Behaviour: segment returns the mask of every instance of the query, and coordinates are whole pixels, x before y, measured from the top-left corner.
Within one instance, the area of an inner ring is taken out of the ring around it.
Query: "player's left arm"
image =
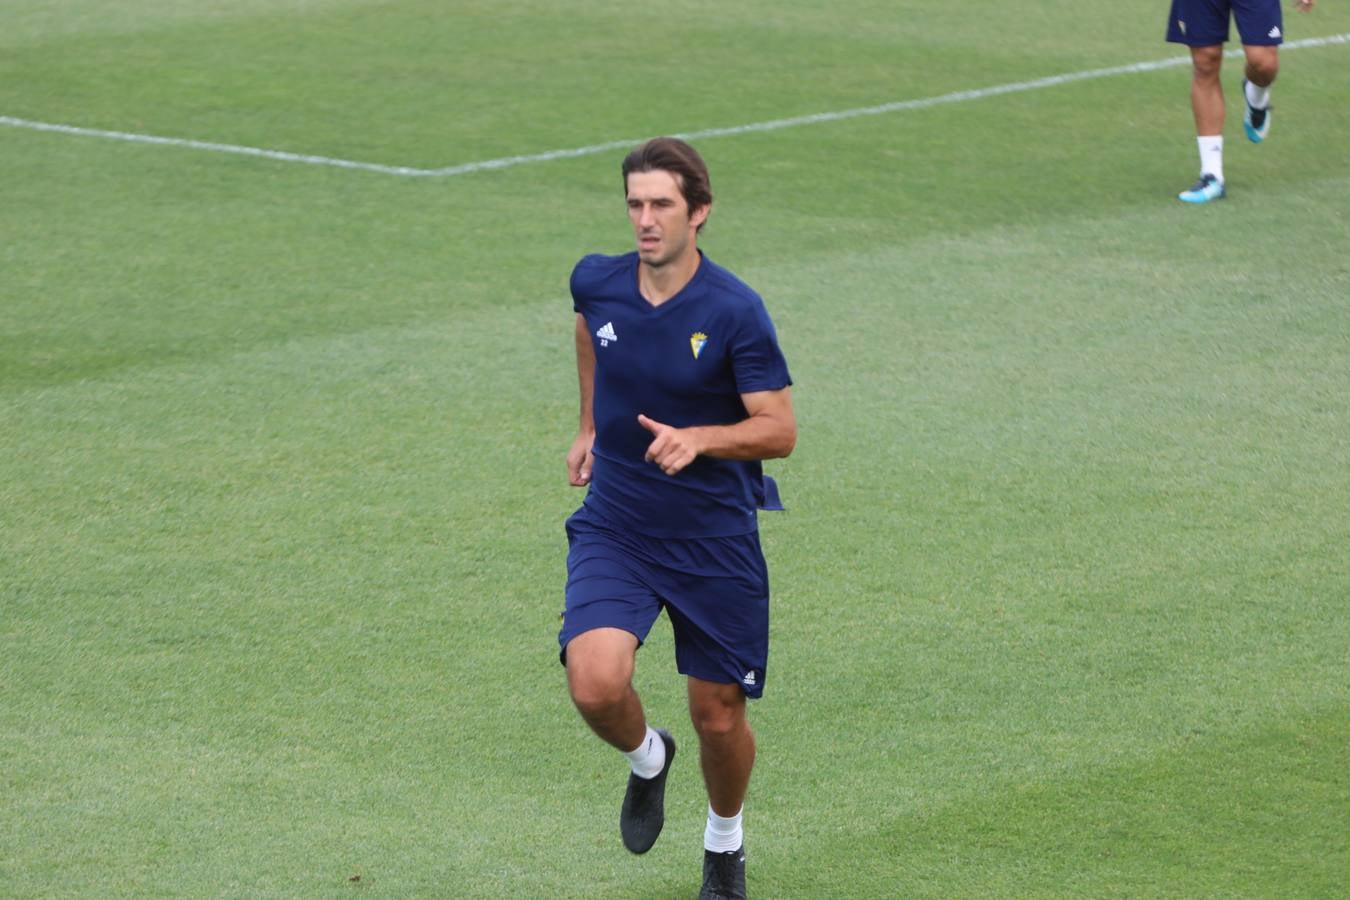
[[[646,451],[645,459],[660,466],[667,475],[675,475],[700,455],[737,460],[761,460],[788,456],[795,447],[797,431],[790,386],[778,390],[743,393],[741,399],[748,414],[746,418],[734,424],[678,428],[655,421],[644,415],[637,416],[640,424],[653,434],[653,440]]]

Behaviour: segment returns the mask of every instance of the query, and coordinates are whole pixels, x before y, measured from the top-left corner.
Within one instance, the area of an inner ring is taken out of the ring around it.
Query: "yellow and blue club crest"
[[[694,332],[690,338],[690,344],[692,353],[695,359],[698,359],[708,340],[708,336],[701,332]]]

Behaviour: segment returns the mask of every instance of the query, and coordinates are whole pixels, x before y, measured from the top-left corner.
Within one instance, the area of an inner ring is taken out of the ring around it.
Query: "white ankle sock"
[[[1223,160],[1223,135],[1201,136],[1197,138],[1201,164],[1201,174],[1213,174],[1220,183],[1224,183]]]
[[[740,849],[743,842],[742,811],[738,811],[733,817],[722,817],[716,814],[710,806],[705,831],[705,849],[714,852],[728,852]]]
[[[664,766],[666,757],[666,748],[661,736],[648,724],[644,739],[636,749],[622,753],[629,762],[633,773],[642,778],[650,779],[659,774]]]
[[[1248,104],[1252,107],[1259,110],[1268,108],[1270,96],[1270,86],[1263,87],[1259,87],[1248,80],[1245,85],[1245,93]]]

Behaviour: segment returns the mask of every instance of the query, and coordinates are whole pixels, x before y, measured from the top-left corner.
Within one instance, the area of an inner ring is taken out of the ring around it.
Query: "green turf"
[[[1196,167],[1183,66],[867,118],[702,140],[718,202],[702,245],[767,296],[796,380],[801,439],[792,459],[772,463],[790,510],[763,520],[775,591],[769,691],[752,712],[761,751],[747,811],[751,890],[756,897],[1339,896],[1350,879],[1350,479],[1349,44],[1286,52],[1270,142],[1249,146],[1230,103],[1227,201],[1198,209],[1174,201]],[[623,763],[587,733],[570,706],[555,657],[566,516],[580,499],[563,474],[576,408],[567,273],[582,253],[630,246],[617,175],[621,151],[446,178],[417,179],[0,127],[0,894],[8,896],[241,896],[684,897],[696,894],[704,799],[665,624],[641,653],[637,683],[654,717],[682,740],[664,838],[646,858],[628,857],[616,839]],[[0,2],[0,115],[426,168],[911,99],[1171,56],[1158,2],[926,5],[682,2],[647,8],[611,2]],[[1332,3],[1286,21],[1291,38],[1350,33],[1350,12]]]

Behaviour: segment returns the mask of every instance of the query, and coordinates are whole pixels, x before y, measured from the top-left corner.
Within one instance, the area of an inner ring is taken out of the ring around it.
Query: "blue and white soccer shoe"
[[[1242,83],[1242,90],[1245,108],[1243,124],[1246,135],[1251,142],[1260,143],[1266,138],[1270,130],[1271,118],[1271,109],[1268,107],[1264,109],[1255,109],[1246,98],[1246,79]]]
[[[1226,197],[1226,193],[1223,183],[1211,174],[1204,174],[1187,190],[1180,193],[1177,197],[1184,202],[1198,204],[1205,203]]]

